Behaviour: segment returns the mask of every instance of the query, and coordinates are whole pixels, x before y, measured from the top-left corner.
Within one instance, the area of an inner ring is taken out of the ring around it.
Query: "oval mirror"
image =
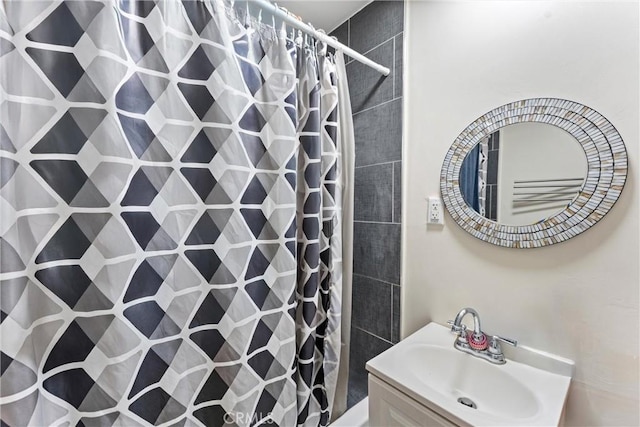
[[[621,136],[610,122],[595,110],[575,102],[552,98],[533,98],[504,105],[485,114],[469,125],[456,139],[446,155],[441,172],[441,193],[446,208],[457,224],[475,237],[499,246],[518,248],[536,248],[562,242],[583,232],[597,223],[613,207],[625,184],[627,172],[627,155]],[[489,159],[495,163],[489,175]],[[493,200],[494,183],[497,197]]]
[[[464,158],[460,173],[460,187],[463,198],[468,205],[481,215],[502,224],[515,225],[524,225],[533,224],[552,216],[563,210],[577,197],[586,178],[587,170],[586,156],[579,142],[567,132],[555,126],[543,123],[528,122],[505,126],[480,141]]]

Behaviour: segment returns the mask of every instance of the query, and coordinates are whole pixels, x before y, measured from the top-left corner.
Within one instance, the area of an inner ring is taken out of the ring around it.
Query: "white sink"
[[[452,346],[456,336],[449,332],[449,328],[435,323],[431,323],[370,361],[366,365],[369,372],[393,386],[420,403],[460,425],[513,426],[556,426],[560,423],[573,369],[573,362],[562,358],[525,348],[507,352],[507,364],[497,365],[457,350]],[[459,398],[470,399],[477,407],[472,408],[460,403]],[[527,360],[526,364],[515,360]]]

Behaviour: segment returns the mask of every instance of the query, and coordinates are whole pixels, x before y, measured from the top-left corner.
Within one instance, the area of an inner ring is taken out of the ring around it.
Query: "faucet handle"
[[[504,343],[508,344],[515,347],[516,345],[517,347],[517,340],[506,338],[495,335],[493,335],[491,341],[494,342],[495,340],[496,344],[498,341]]]
[[[456,325],[454,321],[450,320],[446,322],[448,323],[447,324],[451,326],[451,332],[456,333],[458,334],[466,337],[466,332],[467,328],[465,324]]]
[[[492,335],[488,347],[489,353],[496,355],[502,355],[502,349],[500,343],[505,343],[513,346],[517,346],[517,341],[512,339],[506,338],[501,337],[496,335]]]

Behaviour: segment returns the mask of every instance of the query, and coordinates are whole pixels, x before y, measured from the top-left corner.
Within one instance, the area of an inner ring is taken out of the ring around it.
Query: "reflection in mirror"
[[[587,160],[583,149],[579,142],[567,132],[553,125],[535,122],[524,122],[503,127],[482,140],[466,155],[460,170],[460,189],[465,202],[483,217],[508,225],[530,225],[550,217],[565,209],[577,196],[587,175]]]

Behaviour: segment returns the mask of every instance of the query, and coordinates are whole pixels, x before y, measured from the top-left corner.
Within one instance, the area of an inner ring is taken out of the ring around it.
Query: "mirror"
[[[551,98],[533,98],[504,105],[488,112],[469,125],[455,140],[446,155],[441,172],[441,193],[447,211],[458,225],[478,239],[500,246],[515,248],[535,248],[563,242],[587,230],[604,217],[619,197],[625,184],[627,172],[627,153],[621,137],[613,125],[597,111],[573,101]],[[486,187],[488,178],[495,179],[498,197],[494,216],[490,200],[487,206]],[[492,156],[490,148],[498,146],[497,168],[489,178],[488,165],[479,167],[483,154],[487,161]],[[484,193],[473,181],[479,177],[485,179]],[[510,152],[519,152],[520,159],[512,160]]]
[[[514,225],[526,225],[533,224],[552,216],[565,209],[578,195],[586,177],[587,165],[585,154],[580,143],[567,132],[549,124],[532,122],[508,125],[483,138],[464,158],[460,173],[460,189],[465,202],[482,216],[503,224]]]

